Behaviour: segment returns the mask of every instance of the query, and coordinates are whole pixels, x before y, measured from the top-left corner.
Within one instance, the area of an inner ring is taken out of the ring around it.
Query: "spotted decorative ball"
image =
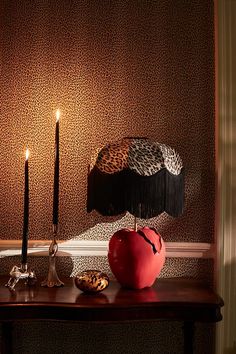
[[[102,291],[109,286],[109,277],[104,273],[98,270],[87,270],[79,273],[75,276],[75,284],[78,288],[84,292],[93,293],[101,292]]]

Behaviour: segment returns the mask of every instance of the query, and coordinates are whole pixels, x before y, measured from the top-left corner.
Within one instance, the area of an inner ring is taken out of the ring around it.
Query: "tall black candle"
[[[29,151],[27,148],[26,153],[25,168],[24,175],[25,173],[24,179],[25,177],[24,194],[24,212],[23,229],[22,248],[22,263],[24,266],[27,262],[27,258],[28,238],[28,234],[29,214],[29,168],[28,163]]]
[[[60,112],[61,111],[57,110],[56,115],[56,120],[55,139],[55,153],[54,172],[54,185],[53,204],[53,224],[56,225],[58,224],[58,217],[59,197],[59,124]]]

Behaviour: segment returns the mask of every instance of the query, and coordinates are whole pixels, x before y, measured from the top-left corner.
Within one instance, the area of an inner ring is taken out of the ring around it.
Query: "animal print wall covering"
[[[60,238],[65,239],[73,238],[107,240],[117,229],[133,225],[133,218],[129,214],[114,218],[104,218],[95,213],[86,213],[87,171],[93,151],[111,141],[115,141],[127,136],[146,136],[176,149],[182,158],[185,169],[185,210],[183,216],[175,219],[165,214],[148,220],[138,220],[141,225],[150,225],[158,229],[165,241],[213,242],[214,236],[215,193],[215,165],[214,80],[214,22],[213,0],[112,0],[108,1],[50,0],[0,0],[0,224],[0,239],[20,239],[22,234],[24,149],[27,144],[31,153],[29,162],[30,174],[30,226],[29,235],[31,239],[51,239],[55,112],[58,106],[61,110],[60,133]],[[148,323],[137,326],[132,325],[94,329],[94,338],[101,338],[100,331],[107,334],[107,353],[144,353],[140,342],[145,332],[150,340],[143,343],[150,354],[179,353],[182,347],[181,325],[168,324],[163,327]],[[89,334],[89,326],[77,327],[45,323],[30,324],[15,326],[13,347],[16,353],[59,353],[77,352],[77,340],[86,338],[80,352],[93,354],[91,348],[91,337],[83,337],[83,333]],[[206,260],[169,259],[165,266],[166,276],[186,275],[212,279],[213,265]],[[107,262],[102,257],[59,260],[58,265],[59,273],[80,270],[91,265],[108,271]],[[197,350],[199,354],[210,354],[212,350],[213,332],[204,328],[197,338]],[[1,272],[6,273],[15,264],[16,258],[0,258]],[[47,266],[45,258],[29,259],[32,266],[43,265],[42,272],[44,276]],[[51,333],[63,339],[63,343],[57,341],[57,347],[50,337]],[[128,343],[124,342],[124,334],[135,339]],[[26,341],[21,342],[23,330]]]
[[[35,0],[2,0],[0,6],[0,87],[1,97],[0,132],[0,239],[20,239],[22,234],[24,149],[27,144],[31,153],[29,162],[30,174],[30,239],[46,239],[51,238],[55,111],[59,107],[62,113],[60,125],[60,238],[65,239],[75,238],[86,239],[109,239],[112,232],[123,226],[133,225],[133,218],[128,215],[113,222],[95,213],[87,214],[86,207],[87,172],[92,153],[96,148],[110,141],[115,141],[126,136],[146,136],[176,149],[182,158],[186,173],[185,208],[183,216],[175,219],[164,214],[147,222],[158,229],[166,241],[212,242],[214,237],[215,182],[214,119],[214,60],[213,1],[196,0],[188,1],[155,1],[121,0],[113,1]]]

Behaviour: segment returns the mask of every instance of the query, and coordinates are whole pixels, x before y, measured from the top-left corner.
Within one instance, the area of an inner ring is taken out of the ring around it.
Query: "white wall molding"
[[[59,240],[58,245],[59,249],[58,256],[69,256],[73,257],[82,256],[106,256],[108,248],[108,241],[88,240]],[[206,243],[178,242],[166,242],[167,257],[194,258],[214,258],[214,244]],[[28,245],[28,254],[31,256],[48,256],[48,249],[51,242],[50,240],[29,240]],[[21,254],[21,240],[0,240],[0,256],[13,256]]]
[[[167,257],[180,258],[214,258],[215,254],[215,245],[210,243],[203,243],[183,242],[166,242],[165,245],[166,245]]]

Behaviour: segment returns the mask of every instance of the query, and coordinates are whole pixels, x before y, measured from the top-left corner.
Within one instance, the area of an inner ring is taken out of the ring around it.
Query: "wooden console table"
[[[184,354],[193,354],[194,322],[216,322],[222,320],[221,309],[223,305],[223,300],[212,290],[198,281],[179,278],[171,278],[158,279],[152,287],[141,290],[133,290],[123,289],[115,282],[111,282],[108,288],[100,293],[91,295],[83,293],[75,287],[73,278],[63,279],[65,286],[60,288],[42,288],[39,280],[36,285],[29,287],[19,282],[16,286],[16,290],[12,292],[4,286],[8,278],[4,277],[0,277],[0,320],[2,323],[2,354],[11,354],[12,350],[11,345],[12,325],[14,321],[31,320],[50,320],[87,321],[119,321],[164,320],[183,321],[184,345]]]

